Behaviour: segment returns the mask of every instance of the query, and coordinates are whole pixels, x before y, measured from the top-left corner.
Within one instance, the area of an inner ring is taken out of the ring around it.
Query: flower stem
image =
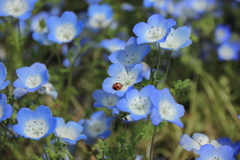
[[[162,83],[162,87],[163,89],[166,82],[169,70],[170,66],[171,58],[171,52],[168,58],[168,63],[166,71],[164,78],[163,85]]]
[[[157,73],[160,67],[161,61],[161,54],[162,56],[161,51],[160,44],[158,43],[159,52],[159,56],[158,60],[157,67],[155,74],[157,77]],[[158,83],[157,84],[156,82],[155,87],[157,87]]]
[[[6,128],[1,124],[0,125],[0,126],[11,134],[12,134],[12,135],[15,139],[15,136],[13,132]]]
[[[157,126],[156,127],[155,125],[154,130],[152,137],[151,146],[149,156],[149,160],[152,160],[152,153],[154,142],[155,135]]]

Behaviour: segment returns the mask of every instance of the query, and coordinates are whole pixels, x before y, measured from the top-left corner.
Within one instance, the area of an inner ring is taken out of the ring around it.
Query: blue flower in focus
[[[146,86],[139,91],[136,89],[132,89],[126,92],[126,97],[120,100],[117,104],[117,108],[121,111],[130,113],[130,116],[133,121],[137,121],[141,119],[145,118],[150,114],[153,107],[153,105],[151,101],[150,96],[155,87],[151,85],[147,85],[149,86]]]
[[[219,43],[221,43],[226,42],[230,39],[231,35],[230,27],[226,25],[218,25],[215,30],[215,40]]]
[[[239,58],[238,51],[239,53],[240,48],[239,43],[240,45],[240,42],[226,42],[224,43],[223,43],[218,47],[217,52],[219,60],[223,61],[234,60],[238,60]]]
[[[19,87],[18,87],[14,89],[13,93],[13,97],[18,100],[22,99],[28,92],[25,88]]]
[[[88,9],[88,13],[89,19],[88,23],[89,27],[93,28],[94,29],[104,28],[108,27],[111,23],[113,19],[113,11],[111,6],[107,4],[103,3],[105,4],[91,4]]]
[[[115,94],[121,97],[122,96],[124,95],[127,90],[131,89],[134,84],[139,82],[142,81],[142,77],[141,73],[143,69],[143,65],[139,64],[137,64],[128,70],[127,70],[125,66],[119,63],[117,63],[111,65],[108,70],[108,74],[112,77],[110,79],[109,77],[105,79],[102,85],[103,90],[109,93]]]
[[[109,109],[110,108],[115,108],[117,103],[118,102],[120,98],[116,95],[111,93],[108,93],[102,90],[95,90],[92,95],[93,97],[96,101],[93,106],[96,107],[105,107]]]
[[[223,138],[219,138],[217,141],[222,145],[227,145],[231,147],[232,147],[232,148],[234,152],[233,156],[236,157],[234,156],[238,156],[237,155],[240,150],[240,141],[238,141],[234,143],[233,143],[231,139],[227,137]]]
[[[114,38],[112,39],[105,39],[100,42],[99,46],[104,48],[110,52],[111,53],[117,50],[124,49],[124,48],[126,44],[126,42],[118,38]]]
[[[173,123],[177,125],[182,128],[183,126],[183,125],[179,118],[183,116],[185,111],[183,106],[179,104],[176,103],[176,102],[170,93],[169,89],[167,88],[162,89],[164,90],[154,90],[151,95],[151,99],[154,105],[152,112],[150,117],[152,121],[152,124],[155,126],[159,125],[162,120],[168,121]]]
[[[169,33],[165,42],[159,43],[161,48],[169,50],[172,50],[177,51],[182,48],[189,46],[191,43],[192,45],[192,41],[193,40],[189,39],[191,32],[192,31],[188,28],[184,26],[182,27],[180,27],[177,29],[176,30],[172,28],[171,29],[170,33]]]
[[[76,145],[76,142],[82,139],[88,139],[86,138],[88,137],[83,134],[81,134],[83,130],[83,127],[78,123],[73,121],[69,121],[69,122],[65,124],[64,119],[60,117],[56,117],[57,125],[57,126],[54,132],[55,136],[60,138],[62,142],[67,144],[70,145]]]
[[[0,92],[0,122],[3,122],[1,121],[8,119],[6,118],[10,118],[13,112],[13,109],[11,105],[10,104],[6,104],[7,102],[7,98],[5,94],[1,94]]]
[[[21,20],[24,20],[30,17],[31,15],[31,13],[34,7],[35,2],[39,1],[37,0],[1,0],[0,3],[0,16],[12,16],[17,18]]]
[[[57,125],[56,119],[53,117],[51,111],[48,106],[41,105],[38,107],[33,111],[28,108],[21,108],[17,114],[17,118],[18,124],[14,125],[13,130],[21,136],[22,136],[25,138],[30,138],[35,140],[39,140],[42,138],[47,136],[52,133],[55,129]]]
[[[80,120],[80,122],[79,123],[83,125],[84,129],[83,130],[83,134],[85,134],[88,138],[89,139],[85,140],[86,144],[90,146],[94,144],[95,143],[97,138],[105,139],[111,135],[111,128],[113,117],[106,117],[104,111],[99,111],[95,112],[91,115],[90,120]]]
[[[171,29],[177,23],[172,19],[168,19],[166,20],[163,16],[158,14],[153,14],[155,15],[150,16],[147,23],[143,22],[141,22],[135,25],[133,29],[133,31],[137,36],[137,43],[140,44],[147,43],[160,42],[164,42],[166,39]]]
[[[4,89],[9,85],[10,81],[5,81],[7,75],[7,71],[6,68],[2,62],[0,62],[0,90]]]
[[[227,146],[222,146],[217,149],[213,146],[210,144],[206,144],[202,146],[201,147],[199,153],[200,158],[195,159],[198,160],[216,160],[214,159],[219,160],[235,160],[235,158],[233,156],[233,149],[231,147]]]
[[[202,145],[209,144],[213,145],[216,149],[217,148],[221,147],[221,145],[218,141],[214,140],[209,140],[209,137],[207,135],[200,133],[194,133],[192,137],[192,138],[187,134],[183,134],[180,139],[179,143],[185,150],[190,151],[194,151],[194,153],[198,155],[199,153],[199,151]]]
[[[48,34],[48,39],[59,44],[66,43],[70,42],[71,41],[80,34],[83,28],[83,24],[82,21],[78,20],[77,21],[77,17],[73,12],[67,11],[65,11],[60,18],[56,16],[52,16],[48,19],[47,24],[50,31],[49,36]]]
[[[13,84],[14,87],[20,87],[24,88],[29,92],[33,92],[39,89],[43,84],[47,83],[49,78],[48,71],[46,68],[46,66],[44,64],[36,62],[37,63],[35,63],[29,67],[23,67],[16,70],[17,75],[19,79],[16,80]]]

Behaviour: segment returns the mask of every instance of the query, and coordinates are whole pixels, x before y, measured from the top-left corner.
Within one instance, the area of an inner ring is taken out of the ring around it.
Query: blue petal
[[[1,84],[0,85],[0,90],[4,89],[9,85],[10,81],[6,81]]]
[[[138,121],[138,120],[146,118],[148,115],[149,114],[143,115],[130,114],[130,118],[131,117],[133,121]]]
[[[125,65],[119,64],[111,64],[113,65],[109,66],[108,73],[112,78],[117,78],[120,73],[125,74],[123,75],[127,74],[126,71],[125,67],[123,66]]]
[[[21,81],[25,82],[30,75],[29,68],[31,67],[23,67],[18,69],[17,68],[16,73],[17,75]]]
[[[150,97],[151,93],[155,90],[155,87],[153,85],[150,85],[146,86],[140,90],[140,96],[143,97]]]
[[[109,130],[107,130],[107,131],[99,135],[99,139],[100,138],[104,139],[110,136],[111,135],[111,131]]]
[[[72,24],[74,26],[77,22],[77,17],[75,13],[74,15],[74,13],[69,11],[65,11],[60,18],[61,23],[62,25],[67,24]]]
[[[150,26],[162,26],[162,24],[166,21],[164,17],[163,16],[158,14],[153,14],[155,15],[150,16],[147,23],[149,27]]]
[[[159,125],[162,120],[161,116],[160,115],[158,110],[154,108],[153,107],[150,117],[152,121],[152,124],[155,126]]]
[[[128,112],[131,113],[131,111],[130,111],[128,106],[129,104],[126,99],[122,99],[117,103],[117,107],[120,111],[124,112]]]
[[[91,119],[94,120],[100,120],[106,117],[105,113],[103,112],[105,111],[96,111],[98,112],[94,112],[91,116]]]
[[[102,90],[95,90],[92,94],[93,97],[96,101],[101,102],[103,102],[101,101],[109,95],[110,94]]]
[[[7,72],[6,68],[2,62],[0,64],[0,84],[2,84],[6,78],[7,74]]]
[[[52,118],[52,113],[49,107],[42,105],[41,105],[35,109],[34,114],[35,112],[35,117],[36,119],[40,119],[41,118],[46,120],[50,118]]]
[[[82,133],[83,129],[83,125],[82,127],[79,123],[73,121],[69,121],[66,125],[67,128],[73,128],[76,132],[78,134]]]
[[[28,108],[21,108],[17,114],[17,118],[18,124],[24,128],[25,128],[26,121],[27,122],[30,120],[37,119],[34,115],[32,110]]]
[[[62,25],[59,17],[55,16],[52,16],[48,18],[47,24],[50,31],[50,32],[55,33],[57,27],[61,26]]]
[[[82,31],[84,26],[83,22],[79,20],[79,22],[78,20],[75,26],[76,32],[76,36],[74,37],[77,37]]]
[[[115,82],[116,84],[116,80],[112,78],[109,78],[109,77],[105,79],[102,84],[102,87],[105,92],[112,93],[113,94],[117,92],[112,88],[112,87]]]
[[[113,63],[120,63],[118,58],[120,57],[117,58],[117,54],[118,55],[124,54],[125,56],[125,51],[123,50],[116,50],[118,51],[114,51],[113,54],[112,52],[110,56],[108,56],[109,60]]]
[[[5,94],[1,94],[0,92],[0,106],[2,107],[6,105],[7,99],[6,95]]]
[[[97,108],[100,107],[106,107],[106,106],[99,102],[96,102],[92,105]]]
[[[13,113],[13,109],[11,105],[9,104],[5,104],[4,109],[4,113],[1,119],[4,120],[11,117],[12,113]]]

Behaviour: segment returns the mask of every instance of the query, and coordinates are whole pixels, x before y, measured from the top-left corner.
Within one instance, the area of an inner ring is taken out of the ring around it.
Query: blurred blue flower
[[[47,26],[47,23],[48,17],[51,15],[47,12],[43,12],[45,11],[41,12],[33,16],[31,22],[31,30],[34,32],[39,33],[43,34],[41,33],[45,33],[49,32],[49,30]]]
[[[56,16],[52,16],[48,18],[47,24],[50,31],[49,36],[48,34],[48,39],[59,44],[66,43],[70,42],[71,41],[80,34],[83,28],[83,24],[82,21],[78,20],[77,21],[77,17],[73,12],[67,11],[65,11],[60,18]]]
[[[102,2],[101,1],[103,0],[83,0],[89,4]]]
[[[104,28],[108,27],[111,23],[113,19],[113,11],[111,6],[110,5],[103,3],[105,4],[91,4],[88,9],[88,14],[89,18],[88,25],[90,28],[97,29]]]
[[[102,90],[95,90],[92,95],[93,97],[96,101],[93,106],[96,107],[105,107],[109,109],[111,108],[115,108],[117,103],[118,102],[120,98],[116,95],[111,93],[108,93]]]
[[[142,63],[143,60],[148,53],[149,53],[151,49],[149,44],[138,45],[137,40],[136,38],[132,37],[128,40],[128,41],[125,47],[125,50],[118,50],[112,53],[109,57],[110,61],[113,63],[120,63],[127,66],[131,66],[133,65]]]
[[[173,19],[169,19],[165,20],[165,18],[161,15],[157,14],[153,14],[155,15],[150,16],[147,23],[143,22],[141,22],[135,25],[133,29],[133,31],[137,36],[137,43],[140,44],[147,43],[160,42],[164,42],[166,39],[168,34],[169,34],[171,27],[172,27],[177,24],[176,23]]]
[[[122,3],[121,8],[123,11],[134,11],[135,7],[134,9],[134,6],[128,3]]]
[[[126,44],[126,42],[118,38],[114,38],[112,39],[105,39],[100,42],[99,46],[104,48],[110,52],[111,53],[117,50],[124,49],[124,48]]]
[[[109,74],[111,78],[109,78],[109,77],[105,79],[102,85],[103,90],[109,93],[115,94],[121,97],[122,96],[123,96],[128,89],[131,89],[134,84],[142,81],[142,78],[141,73],[143,69],[143,65],[139,64],[137,64],[128,70],[127,70],[125,66],[119,63],[117,63],[111,65],[108,70],[108,74]]]
[[[223,137],[225,138],[219,138],[217,141],[222,145],[227,145],[231,147],[232,147],[232,148],[234,152],[233,156],[236,157],[240,150],[240,141],[238,141],[234,143],[233,143],[231,139],[227,137]]]
[[[216,42],[221,43],[226,42],[230,39],[232,32],[231,34],[230,27],[226,25],[218,25],[215,30],[215,38]]]
[[[217,149],[212,145],[210,144],[206,144],[202,146],[201,147],[199,153],[200,158],[195,159],[198,160],[212,160],[210,159],[215,160],[215,159],[218,160],[235,160],[235,158],[233,156],[233,151],[231,147],[227,146],[222,146]]]
[[[52,97],[53,101],[57,101],[56,100],[58,96],[58,93],[54,87],[51,83],[48,83],[44,84],[40,87],[42,88],[40,88],[36,91],[40,94],[50,95]]]
[[[199,153],[199,151],[202,145],[209,144],[213,145],[214,147],[218,148],[222,145],[218,142],[219,141],[213,140],[210,141],[208,136],[204,134],[200,133],[194,133],[192,137],[192,138],[187,134],[183,134],[180,139],[179,142],[179,143],[185,150],[190,151],[194,151],[194,153],[198,155]]]
[[[49,78],[48,71],[45,65],[41,63],[36,62],[29,67],[23,67],[16,70],[17,75],[19,79],[16,80],[13,84],[14,87],[20,87],[27,88],[25,89],[29,92],[33,92],[39,89],[43,84],[47,83]]]
[[[4,89],[9,85],[10,81],[5,81],[7,75],[7,71],[6,68],[2,62],[0,62],[0,90]]]
[[[0,16],[12,16],[17,18],[21,20],[24,20],[30,17],[31,15],[31,13],[34,7],[35,2],[39,1],[37,0],[1,0],[0,3]]]
[[[18,87],[14,89],[13,93],[13,97],[18,100],[22,99],[28,92],[25,88],[19,87]]]
[[[73,121],[69,121],[66,125],[64,119],[60,117],[56,117],[57,125],[57,126],[54,132],[55,136],[60,138],[62,142],[67,144],[70,145],[76,145],[76,142],[82,139],[87,139],[87,136],[83,134],[81,134],[83,130],[83,127],[78,123]]]
[[[153,105],[151,101],[150,96],[155,87],[151,85],[149,85],[144,87],[139,91],[136,89],[132,89],[127,91],[126,93],[126,97],[120,100],[117,104],[117,108],[121,111],[130,113],[130,116],[133,121],[137,121],[141,119],[145,118],[150,114],[153,107]]]
[[[192,45],[192,41],[193,40],[189,39],[191,32],[191,31],[188,27],[182,26],[184,27],[180,27],[177,29],[176,30],[172,28],[171,29],[170,33],[169,33],[165,42],[159,43],[161,48],[169,50],[177,51],[182,48],[189,46],[191,43]]]
[[[5,94],[1,94],[0,92],[0,122],[3,122],[1,121],[8,119],[6,118],[10,118],[13,112],[13,109],[11,105],[10,104],[6,104],[7,102],[7,98]]]
[[[238,51],[239,53],[240,47],[240,42],[224,42],[226,43],[222,43],[217,49],[217,52],[219,60],[223,61],[234,60],[238,60],[239,58]]]
[[[42,138],[47,136],[52,133],[55,129],[57,125],[56,119],[53,117],[51,111],[48,106],[41,105],[38,107],[33,111],[28,108],[21,108],[17,114],[17,118],[18,124],[14,125],[13,130],[21,136],[22,136],[25,138],[30,138],[35,140],[39,140]]]
[[[32,38],[36,41],[42,45],[46,45],[46,46],[51,45],[54,43],[48,39],[48,34],[50,33],[46,32],[48,33],[42,33],[42,34],[34,32],[32,35]]]
[[[154,105],[152,112],[150,117],[152,121],[152,124],[155,126],[159,125],[162,120],[168,121],[173,123],[177,125],[182,128],[183,126],[183,125],[179,118],[183,116],[185,111],[184,108],[185,107],[181,105],[176,103],[176,102],[170,93],[169,89],[167,88],[162,89],[164,90],[159,90],[155,89],[152,93],[151,95],[151,99]]]

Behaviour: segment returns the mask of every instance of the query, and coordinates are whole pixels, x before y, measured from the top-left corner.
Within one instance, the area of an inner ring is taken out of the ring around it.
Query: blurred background
[[[191,28],[191,38],[193,42],[190,46],[173,53],[166,86],[170,88],[175,88],[173,81],[191,79],[191,87],[184,94],[175,94],[174,98],[180,104],[184,105],[186,112],[181,119],[185,128],[181,128],[169,122],[163,129],[159,129],[154,142],[154,159],[169,160],[185,160],[192,156],[198,157],[192,152],[188,152],[179,145],[179,140],[182,134],[204,133],[209,136],[212,141],[222,137],[229,137],[233,142],[240,141],[240,121],[238,117],[240,113],[240,64],[239,60],[240,54],[240,2],[232,0],[181,0],[177,1],[171,0],[137,0],[103,0],[98,2],[93,0],[39,0],[35,5],[31,18],[20,22],[21,40],[21,45],[18,44],[18,19],[11,17],[0,17],[0,61],[4,63],[8,72],[7,80],[14,82],[17,78],[16,69],[25,66],[29,66],[36,62],[46,63],[50,76],[50,81],[58,92],[58,97],[55,103],[51,96],[39,95],[35,93],[28,94],[20,101],[14,102],[15,113],[10,120],[4,121],[6,125],[16,123],[15,118],[17,110],[22,107],[35,108],[40,105],[45,105],[50,107],[55,117],[62,117],[67,121],[71,120],[76,121],[90,116],[94,111],[105,110],[108,116],[112,115],[110,110],[93,107],[94,100],[91,94],[97,89],[101,89],[103,80],[108,76],[107,71],[110,64],[108,57],[113,51],[124,48],[125,44],[130,37],[136,37],[132,31],[134,25],[140,22],[147,22],[148,17],[156,13],[161,14],[166,18],[173,18],[177,23],[176,28],[183,26]],[[33,17],[44,11],[51,15],[61,16],[64,11],[73,11],[84,24],[84,29],[79,37],[70,43],[60,45],[33,39],[31,25]],[[49,145],[54,136],[52,135],[39,141],[21,138],[13,138],[6,136],[1,129],[0,142],[1,159],[11,160],[20,159],[34,159],[35,155],[39,156],[43,155],[43,145]],[[97,151],[96,147],[88,147],[80,140],[71,152],[78,160],[96,159]],[[98,17],[91,17],[88,8],[93,2],[101,4],[107,3],[112,9]],[[138,154],[145,154],[149,152],[152,129],[149,129],[149,137],[141,140],[137,146],[139,150]],[[109,147],[125,125],[118,120],[110,137]],[[9,96],[13,93],[14,87],[10,85],[3,92]],[[165,72],[167,65],[167,60],[163,59],[160,69]],[[108,41],[106,46],[103,40],[110,40],[114,38],[121,40],[116,43]],[[127,134],[131,134],[130,130],[133,124],[129,122]],[[94,18],[101,19],[101,23],[94,22]],[[152,68],[157,67],[150,64],[147,56],[146,61]],[[152,51],[157,50],[155,46],[151,44]],[[143,123],[148,124],[149,120]],[[239,155],[236,159],[240,159]]]

